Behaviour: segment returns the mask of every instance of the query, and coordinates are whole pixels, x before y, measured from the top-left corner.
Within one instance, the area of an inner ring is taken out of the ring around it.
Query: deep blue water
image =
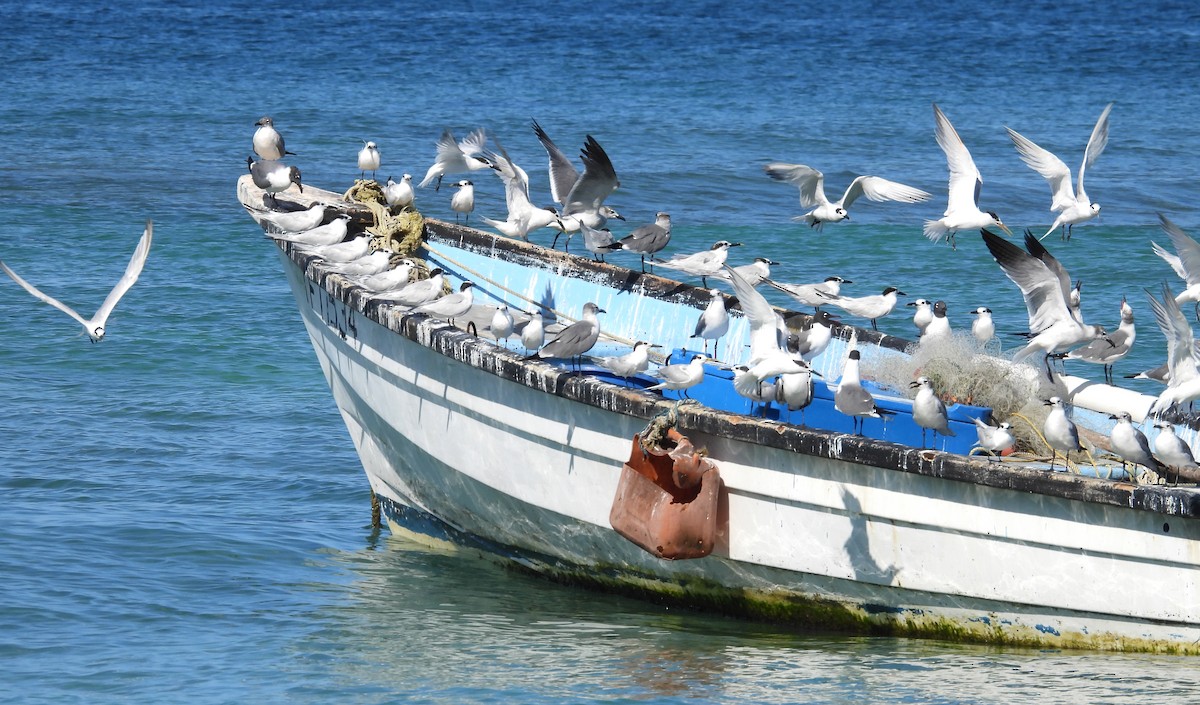
[[[157,226],[147,270],[110,319],[108,340],[92,346],[63,315],[0,279],[0,702],[378,703],[630,701],[889,703],[1182,702],[1200,693],[1195,659],[987,649],[926,642],[798,634],[574,590],[506,572],[472,555],[440,555],[370,531],[367,483],[315,361],[272,250],[233,198],[257,117],[272,114],[308,183],[341,191],[358,175],[353,159],[364,138],[380,143],[386,175],[424,175],[440,130],[487,127],[533,176],[533,191],[548,202],[543,153],[527,124],[535,117],[569,154],[593,133],[615,161],[623,187],[610,201],[636,226],[666,209],[676,222],[674,247],[686,252],[728,237],[784,263],[776,278],[802,283],[836,273],[855,280],[859,295],[894,284],[914,296],[946,299],[955,326],[978,304],[993,307],[1002,330],[1020,330],[1026,321],[1021,299],[974,237],[962,237],[957,251],[925,242],[918,226],[943,211],[947,165],[933,138],[932,101],[942,106],[973,153],[985,180],[982,200],[1016,230],[1050,224],[1048,187],[1018,160],[1002,129],[1008,124],[1077,166],[1087,137],[1104,104],[1114,101],[1110,147],[1089,172],[1088,192],[1105,210],[1069,242],[1045,241],[1084,286],[1084,316],[1113,327],[1122,294],[1138,314],[1139,343],[1118,374],[1153,366],[1165,355],[1142,290],[1178,280],[1148,249],[1161,211],[1198,236],[1200,11],[1191,3],[968,3],[923,9],[856,1],[820,7],[761,2],[667,5],[558,3],[534,9],[485,0],[469,3],[406,3],[402,7],[249,2],[146,6],[0,2],[0,257],[32,282],[90,314],[121,272],[147,217]],[[774,160],[806,163],[825,171],[831,196],[861,172],[883,175],[935,193],[927,205],[856,203],[852,222],[813,232],[789,219],[801,213],[794,189],[765,178],[761,165]],[[503,215],[499,182],[479,174],[479,215]],[[430,216],[449,216],[448,193],[419,192],[418,206]],[[899,313],[881,327],[906,336],[912,324]]]

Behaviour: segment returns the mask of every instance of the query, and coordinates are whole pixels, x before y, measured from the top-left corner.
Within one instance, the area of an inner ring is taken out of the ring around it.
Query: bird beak
[[[734,247],[741,246],[744,244],[739,242],[738,242],[730,244],[730,247]]]
[[[1045,400],[1042,405],[1049,406],[1053,405],[1051,401],[1047,400]]]
[[[920,384],[919,383],[914,381],[915,382],[910,382],[909,387],[912,388],[916,388],[920,386]]]
[[[1012,235],[1011,231],[1007,226],[1002,223],[997,223],[997,226],[1003,231],[1007,234],[1011,236]]]

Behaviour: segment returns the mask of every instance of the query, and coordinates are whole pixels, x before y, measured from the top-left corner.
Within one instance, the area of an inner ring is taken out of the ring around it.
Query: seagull
[[[1010,242],[984,229],[982,236],[990,252],[1005,274],[1022,291],[1028,312],[1030,341],[1012,359],[1018,363],[1039,350],[1046,356],[1095,339],[1106,333],[1100,326],[1085,324],[1069,304],[1071,281],[1065,269],[1041,244],[1031,232],[1025,232],[1026,252]],[[1049,374],[1049,361],[1047,356],[1047,369]]]
[[[608,246],[612,245],[614,240],[611,231],[606,228],[598,229],[593,228],[582,222],[580,224],[580,230],[583,236],[585,249],[593,254],[596,259],[602,262],[604,261],[604,254],[609,251]]]
[[[503,305],[496,308],[489,326],[492,333],[497,342],[502,342],[507,348],[507,340],[512,334],[514,330],[514,320],[506,305]]]
[[[1015,439],[1011,432],[1011,424],[1007,422],[1000,423],[998,427],[990,426],[977,417],[973,419],[976,426],[979,446],[989,452],[991,456],[1001,455],[1015,447]]]
[[[1167,387],[1150,407],[1150,414],[1162,411],[1178,404],[1189,403],[1200,397],[1200,372],[1197,365],[1196,349],[1191,327],[1172,294],[1168,284],[1163,283],[1162,288],[1163,299],[1161,303],[1147,292],[1148,297],[1158,325],[1167,341],[1167,354],[1168,376]]]
[[[730,321],[722,292],[716,288],[709,291],[711,298],[709,304],[699,317],[696,323],[694,331],[690,338],[701,338],[704,345],[704,351],[707,355],[707,341],[713,340],[713,357],[716,357],[718,340],[725,335],[728,331]]]
[[[412,313],[424,314],[447,321],[454,326],[454,319],[469,312],[473,305],[473,281],[463,281],[458,292],[446,295],[413,308]]]
[[[872,330],[877,330],[877,320],[891,313],[897,302],[897,296],[907,295],[895,287],[885,287],[881,294],[861,297],[844,297],[836,295],[818,294],[827,298],[827,303],[836,306],[853,315],[871,320]]]
[[[776,180],[792,183],[799,188],[801,207],[813,209],[804,215],[793,218],[793,220],[806,222],[809,226],[820,230],[825,222],[834,223],[850,219],[848,209],[861,195],[872,201],[894,201],[910,203],[921,202],[930,199],[930,194],[915,188],[876,176],[867,175],[859,176],[853,180],[839,201],[831,203],[824,193],[824,173],[809,166],[776,162],[767,164],[764,169],[768,176]]]
[[[1160,431],[1155,438],[1153,448],[1156,459],[1176,473],[1176,483],[1181,479],[1191,482],[1200,481],[1200,465],[1197,464],[1189,445],[1175,433],[1174,426],[1166,422],[1158,422],[1153,425]]]
[[[151,245],[153,233],[153,222],[147,219],[144,231],[126,268],[125,272],[90,319],[85,319],[73,309],[54,298],[42,292],[19,276],[0,260],[0,268],[19,285],[35,297],[65,313],[80,324],[93,344],[104,339],[106,322],[118,302],[137,280],[145,264]]]
[[[252,142],[254,152],[261,158],[265,160],[281,160],[287,155],[293,155],[293,152],[286,151],[283,138],[279,132],[274,129],[273,119],[269,116],[263,116],[255,124],[258,128],[254,133]]]
[[[927,377],[922,376],[910,384],[910,387],[918,389],[912,405],[912,417],[915,423],[922,428],[922,448],[925,448],[925,433],[927,429],[933,431],[935,445],[938,433],[944,436],[957,436],[949,426],[947,410],[945,404],[934,391],[932,383]]]
[[[1105,148],[1108,142],[1109,114],[1114,103],[1109,103],[1102,112],[1089,138],[1080,167],[1076,189],[1072,189],[1070,170],[1063,161],[1053,154],[1006,126],[1005,129],[1023,161],[1048,181],[1052,195],[1051,210],[1059,214],[1041,240],[1060,227],[1063,229],[1063,239],[1069,241],[1073,225],[1098,217],[1101,208],[1098,203],[1090,202],[1084,188],[1084,177],[1086,169],[1092,165]]]
[[[545,334],[543,318],[539,310],[530,314],[530,319],[523,325],[521,332],[521,339],[523,347],[527,350],[537,351],[544,343]]]
[[[1184,280],[1187,286],[1176,298],[1177,304],[1195,303],[1195,315],[1200,322],[1200,243],[1189,236],[1161,213],[1158,215],[1161,227],[1171,240],[1177,254],[1173,255],[1156,243],[1151,242],[1154,252],[1167,262],[1180,278]]]
[[[414,200],[414,192],[412,182],[412,175],[405,173],[400,182],[395,182],[390,176],[383,190],[385,199],[389,206],[402,208],[407,207],[412,205]]]
[[[995,328],[993,320],[991,316],[992,310],[986,307],[978,307],[969,312],[978,317],[971,323],[972,334],[979,343],[985,344],[991,340],[995,334]]]
[[[278,161],[263,160],[255,161],[248,156],[247,161],[248,168],[255,186],[265,191],[274,200],[275,194],[285,191],[294,183],[302,193],[303,191],[300,170],[294,166],[290,166]]]
[[[664,212],[658,212],[656,216],[655,223],[641,226],[635,229],[619,241],[607,246],[606,250],[625,250],[641,255],[642,265],[642,271],[645,272],[645,255],[654,255],[666,247],[670,240],[671,234],[671,220],[670,215]]]
[[[687,390],[701,382],[704,377],[704,363],[709,359],[703,355],[697,355],[687,364],[675,364],[660,366],[654,374],[661,382],[646,388],[647,391],[673,390],[682,392],[683,396],[688,397]]]
[[[721,240],[712,245],[710,249],[687,255],[677,254],[668,260],[653,260],[653,264],[702,278],[702,286],[707,287],[707,277],[722,271],[728,256],[728,249],[739,246],[743,243],[732,243],[725,240]]]
[[[342,242],[348,233],[348,225],[351,219],[349,215],[343,214],[335,218],[330,222],[305,231],[294,233],[267,233],[273,240],[290,242],[308,246],[324,246]]]
[[[597,314],[606,312],[591,301],[583,306],[583,315],[579,320],[563,329],[549,342],[534,354],[530,355],[527,359],[535,357],[543,359],[554,358],[569,359],[581,356],[589,351],[597,342],[600,332],[600,327]]]
[[[341,263],[350,262],[368,254],[371,247],[371,238],[364,236],[342,242],[326,245],[311,247],[312,253],[332,263]]]
[[[932,302],[923,298],[908,302],[906,306],[915,307],[913,322],[918,330],[918,336],[922,336],[933,318]]]
[[[828,311],[817,311],[810,321],[808,326],[802,331],[789,337],[789,350],[794,349],[806,362],[811,361],[820,355],[827,347],[832,338],[832,324],[838,322]]]
[[[812,401],[815,391],[814,374],[809,368],[800,372],[784,374],[779,377],[775,385],[776,393],[775,401],[784,404],[789,412],[789,422],[791,412],[805,409]],[[803,425],[803,410],[801,422]]]
[[[428,278],[411,282],[398,290],[386,292],[372,297],[385,301],[391,302],[404,307],[413,308],[432,301],[441,295],[444,287],[444,272],[439,268],[430,269]]]
[[[994,212],[979,210],[978,201],[982,178],[970,154],[955,129],[938,106],[934,104],[937,142],[946,154],[950,176],[947,208],[942,218],[935,220],[927,220],[924,224],[924,235],[935,243],[947,238],[953,248],[955,244],[955,234],[961,230],[971,230],[994,226],[1011,235],[1011,232]]]
[[[596,363],[601,367],[620,377],[629,378],[647,370],[649,362],[649,350],[653,348],[659,348],[659,345],[653,345],[645,341],[637,341],[630,352],[619,356],[609,356],[597,358]]]
[[[283,233],[296,233],[308,231],[322,224],[326,211],[326,205],[318,203],[305,210],[297,211],[281,211],[251,212],[252,217],[261,224],[265,222],[271,224],[276,231]]]
[[[442,179],[445,175],[469,172],[492,167],[491,163],[481,156],[486,144],[487,136],[484,128],[478,128],[467,135],[461,142],[456,140],[449,129],[444,130],[437,143],[437,152],[435,160],[418,186],[425,187],[436,180],[435,190],[439,190]]]
[[[781,264],[765,257],[756,257],[752,263],[731,268],[736,273],[756,288],[770,279],[770,267]],[[723,271],[719,271],[708,276],[728,282],[729,278]]]
[[[1159,366],[1138,373],[1126,374],[1124,378],[1131,379],[1145,379],[1158,382],[1165,385],[1169,383],[1169,365],[1165,363]]]
[[[855,435],[862,435],[863,427],[866,417],[881,418],[883,414],[888,413],[877,406],[873,397],[862,384],[860,373],[860,351],[851,350],[843,368],[842,377],[835,395],[835,410],[852,417]]]
[[[376,293],[390,292],[404,286],[409,283],[413,267],[413,262],[405,257],[398,266],[370,276],[362,277],[358,280],[359,284],[370,291]]]
[[[381,164],[381,157],[375,141],[364,141],[364,147],[358,152],[357,163],[361,173],[359,178],[365,178],[365,171],[371,170],[375,179],[375,173]]]
[[[510,159],[503,147],[498,145],[501,151],[497,153],[490,152],[485,155],[495,172],[505,185],[506,201],[508,213],[504,222],[484,218],[483,221],[509,237],[528,240],[528,232],[559,222],[559,215],[553,207],[540,208],[533,205],[529,196],[528,174]]]
[[[804,372],[808,367],[798,354],[789,352],[780,346],[779,317],[764,296],[739,275],[726,265],[725,270],[750,327],[750,354],[747,383],[753,385],[760,381],[784,374]]]
[[[1065,359],[1076,359],[1103,365],[1106,384],[1114,384],[1112,369],[1114,363],[1126,356],[1136,339],[1133,311],[1123,296],[1120,309],[1121,322],[1116,330],[1112,333],[1092,341],[1086,346],[1069,351],[1064,355]]]
[[[377,275],[388,269],[389,264],[392,253],[384,250],[377,250],[354,260],[329,266],[330,270],[347,276],[360,277]]]
[[[579,230],[579,224],[586,222],[591,228],[601,228],[610,216],[624,220],[615,210],[602,208],[604,200],[619,187],[619,181],[612,163],[605,151],[591,135],[587,135],[581,153],[584,169],[580,174],[567,156],[559,149],[535,120],[531,126],[547,153],[550,185],[552,198],[561,205],[563,232],[570,233]]]
[[[946,302],[939,300],[933,304],[931,321],[920,336],[919,342],[924,343],[930,341],[943,340],[951,336],[952,332],[948,319],[946,315],[947,307]]]
[[[1161,465],[1152,455],[1147,438],[1141,430],[1132,425],[1131,416],[1128,412],[1123,411],[1109,417],[1117,421],[1110,434],[1110,446],[1112,451],[1121,458],[1123,470],[1127,462],[1136,465],[1142,465],[1156,472],[1161,474]]]
[[[777,381],[766,381],[751,375],[749,365],[739,364],[732,368],[734,373],[733,384],[736,393],[751,401],[750,413],[754,414],[754,402],[763,404],[764,414],[767,405],[776,399],[779,393]]]
[[[1053,469],[1055,456],[1053,451],[1064,451],[1067,466],[1069,466],[1069,452],[1074,451],[1080,451],[1084,450],[1079,440],[1078,428],[1067,416],[1063,402],[1059,397],[1055,396],[1044,402],[1044,405],[1051,406],[1051,410],[1043,425],[1043,436],[1052,449],[1051,469]]]
[[[852,284],[853,282],[837,276],[830,276],[821,282],[812,284],[798,285],[783,284],[769,279],[767,283],[776,289],[790,296],[803,305],[811,306],[819,311],[822,306],[828,304],[830,296],[835,297],[840,296],[840,288],[842,284]]]
[[[475,203],[473,182],[469,180],[460,180],[452,185],[458,189],[451,199],[450,206],[456,215],[456,223],[458,222],[460,214],[465,216],[465,222],[469,224],[469,217],[474,208]]]

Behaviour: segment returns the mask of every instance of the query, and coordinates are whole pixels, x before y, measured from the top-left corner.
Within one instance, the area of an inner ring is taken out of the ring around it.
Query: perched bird
[[[458,189],[451,199],[450,206],[456,215],[456,224],[460,215],[465,215],[465,223],[469,223],[469,217],[474,208],[475,203],[474,194],[474,185],[472,181],[468,180],[460,180],[452,185]]]
[[[728,332],[729,324],[729,317],[722,292],[716,288],[709,291],[711,296],[709,304],[699,317],[696,323],[694,331],[690,338],[701,338],[704,346],[704,351],[707,355],[707,345],[709,340],[713,341],[713,357],[716,357],[718,341]]]
[[[1086,169],[1091,166],[1107,145],[1109,129],[1108,117],[1113,104],[1109,103],[1104,109],[1089,138],[1079,170],[1077,188],[1072,188],[1070,170],[1061,159],[1010,128],[1004,127],[1021,158],[1029,166],[1049,182],[1052,197],[1051,211],[1059,214],[1041,240],[1061,226],[1064,240],[1069,240],[1073,225],[1098,217],[1101,208],[1098,203],[1090,202],[1084,188],[1084,177]]]
[[[642,261],[642,271],[645,272],[645,261],[646,255],[653,255],[664,249],[670,241],[671,233],[671,220],[670,215],[664,212],[658,212],[656,216],[655,223],[641,226],[635,229],[623,238],[608,246],[606,250],[624,250],[639,254]]]
[[[487,136],[484,128],[478,128],[467,135],[461,142],[457,141],[450,130],[445,129],[437,142],[437,151],[435,160],[418,186],[425,187],[436,180],[435,191],[439,189],[444,175],[470,172],[492,167],[491,162],[481,156],[486,146]]]
[[[367,254],[352,261],[330,265],[329,270],[348,276],[358,277],[376,275],[388,269],[389,264],[392,253],[384,250],[379,250]]]
[[[687,255],[677,254],[668,260],[654,260],[653,264],[702,278],[702,286],[707,287],[707,277],[722,271],[728,256],[729,249],[743,244],[721,240],[712,245],[710,249]]]
[[[597,358],[596,363],[601,367],[610,371],[615,375],[626,378],[634,376],[647,370],[649,363],[649,349],[662,347],[658,345],[653,345],[645,341],[638,341],[634,345],[632,350],[624,355],[616,356],[608,356]]]
[[[789,411],[789,422],[791,412],[798,410],[802,411],[801,423],[803,424],[803,411],[812,401],[815,390],[814,373],[809,368],[800,372],[784,374],[779,377],[775,385],[776,393],[775,401],[784,404]]]
[[[1160,431],[1155,438],[1153,446],[1154,454],[1158,461],[1175,474],[1175,481],[1184,480],[1190,482],[1200,482],[1200,465],[1197,464],[1190,446],[1176,434],[1172,424],[1165,422],[1158,422],[1153,425]]]
[[[877,320],[890,314],[896,305],[898,296],[907,295],[895,287],[888,286],[880,294],[861,297],[845,297],[836,295],[818,294],[826,298],[828,303],[858,317],[870,319],[873,330],[877,330]]]
[[[1011,432],[1011,424],[1003,422],[997,427],[990,426],[978,418],[974,418],[974,422],[977,430],[978,445],[992,455],[1002,455],[1014,448],[1016,441]]]
[[[375,142],[371,141],[364,141],[364,147],[358,152],[357,163],[360,170],[360,178],[365,178],[365,171],[372,171],[372,178],[375,179],[375,173],[381,165],[381,156],[379,151]]]
[[[1126,356],[1134,344],[1136,337],[1133,311],[1123,296],[1120,310],[1121,322],[1114,332],[1094,340],[1085,346],[1069,351],[1064,355],[1065,359],[1076,359],[1103,365],[1105,380],[1110,385],[1114,383],[1112,371],[1113,364]]]
[[[342,214],[325,224],[303,231],[295,233],[267,233],[268,236],[275,240],[295,243],[307,246],[321,246],[330,245],[342,242],[348,234],[348,225],[351,219],[349,215]]]
[[[1131,374],[1126,374],[1124,378],[1131,379],[1145,379],[1161,383],[1165,385],[1169,380],[1169,365],[1165,363],[1157,367]]]
[[[770,274],[770,267],[780,263],[765,257],[756,257],[752,263],[731,268],[752,286],[757,287],[769,280]],[[729,278],[722,270],[708,276],[728,282]]]
[[[753,385],[779,375],[802,372],[808,368],[800,355],[784,349],[780,343],[779,317],[764,296],[739,275],[726,266],[725,270],[750,327],[750,355],[746,383]]]
[[[1005,274],[1022,292],[1028,312],[1029,328],[1029,342],[1014,355],[1013,362],[1019,362],[1036,352],[1042,352],[1045,357],[1049,374],[1049,355],[1095,339],[1106,333],[1100,326],[1085,324],[1069,304],[1071,281],[1064,268],[1040,243],[1029,231],[1025,235],[1026,252],[1010,242],[984,229],[982,235],[988,249]]]
[[[804,215],[792,219],[805,222],[810,226],[819,230],[825,222],[833,223],[851,219],[847,210],[861,195],[872,201],[894,201],[912,203],[924,201],[930,198],[930,193],[876,176],[867,175],[859,176],[853,180],[838,202],[830,202],[824,192],[824,176],[822,172],[804,165],[781,163],[768,163],[764,168],[767,175],[774,179],[791,183],[799,187],[801,207],[813,209]]]
[[[976,316],[971,327],[973,336],[980,344],[985,344],[991,340],[995,335],[995,326],[991,315],[992,311],[986,307],[978,307],[969,312]]]
[[[1123,470],[1126,462],[1136,465],[1142,465],[1156,472],[1161,472],[1161,466],[1151,453],[1148,441],[1143,432],[1132,424],[1131,415],[1123,411],[1109,417],[1117,421],[1110,434],[1110,446],[1113,452],[1121,458]]]
[[[514,320],[506,305],[502,305],[496,308],[490,323],[490,330],[496,340],[507,346],[507,339],[514,333]]]
[[[932,302],[923,298],[908,302],[906,306],[915,307],[913,322],[918,330],[918,336],[922,336],[933,318]]]
[[[274,128],[273,119],[269,116],[264,116],[255,123],[258,129],[254,133],[252,141],[254,152],[263,160],[281,160],[287,155],[293,155],[293,152],[286,151],[283,136]]]
[[[828,311],[817,311],[804,329],[788,337],[788,349],[800,355],[804,361],[811,361],[820,355],[825,350],[832,339],[832,324],[838,322]]]
[[[1079,440],[1078,430],[1075,424],[1067,417],[1063,401],[1058,397],[1052,397],[1043,404],[1053,407],[1043,425],[1043,436],[1053,451],[1062,451],[1066,459],[1066,463],[1069,467],[1069,452],[1074,451],[1080,451],[1084,450]],[[1051,469],[1053,469],[1055,456],[1052,454]]]
[[[409,283],[413,267],[413,262],[405,257],[397,266],[373,275],[362,277],[358,280],[359,284],[370,291],[377,294],[396,290]]]
[[[646,388],[647,391],[673,390],[682,392],[683,396],[688,397],[687,390],[701,382],[704,377],[704,364],[709,359],[703,355],[697,355],[689,363],[664,365],[659,367],[654,374],[661,382]]]
[[[934,434],[934,441],[936,445],[937,434],[953,437],[957,435],[949,426],[948,416],[945,404],[937,395],[933,388],[932,383],[927,377],[921,376],[909,385],[918,390],[913,402],[912,411],[912,417],[915,423],[922,428],[922,448],[925,448],[925,430],[932,430]]]
[[[412,205],[414,201],[414,191],[412,183],[412,175],[405,173],[400,182],[395,182],[390,176],[383,190],[385,199],[388,205],[392,207],[401,208],[407,207]]]
[[[1200,244],[1160,213],[1158,215],[1161,227],[1171,240],[1177,254],[1173,255],[1156,243],[1151,242],[1154,252],[1167,262],[1180,278],[1184,280],[1186,287],[1175,299],[1180,306],[1186,303],[1195,304],[1195,316],[1200,322]]]
[[[328,245],[315,246],[310,248],[312,253],[332,263],[341,263],[353,261],[369,253],[371,246],[371,238],[362,235],[349,240]]]
[[[593,228],[602,228],[610,217],[625,220],[614,210],[603,207],[604,200],[620,186],[613,164],[604,150],[591,135],[587,135],[580,155],[584,166],[582,174],[578,171],[567,156],[559,149],[536,121],[531,122],[535,133],[548,155],[548,168],[552,198],[560,205],[562,230],[566,233],[578,231],[582,222]]]
[[[428,278],[411,282],[400,289],[386,292],[372,297],[385,301],[391,302],[404,307],[413,308],[435,300],[442,294],[444,285],[444,272],[439,268],[430,269]]]
[[[147,219],[144,231],[122,276],[90,319],[85,319],[73,309],[54,298],[42,292],[19,276],[0,260],[0,268],[19,285],[36,298],[60,310],[82,325],[91,342],[95,343],[104,339],[107,320],[118,302],[137,280],[146,262],[151,245],[153,234],[153,222]]]
[[[553,207],[541,208],[534,206],[530,199],[527,173],[510,159],[502,146],[498,145],[499,153],[489,153],[485,155],[497,175],[505,185],[507,212],[506,221],[500,221],[484,218],[484,222],[509,237],[527,240],[530,232],[559,222],[559,215]]]
[[[866,417],[880,418],[887,413],[876,405],[874,398],[862,384],[860,369],[860,351],[851,350],[843,368],[841,379],[835,395],[835,409],[853,418],[854,434],[861,435]]]
[[[552,358],[569,359],[581,356],[589,351],[597,343],[600,332],[600,325],[596,315],[605,311],[594,303],[588,301],[583,308],[583,315],[579,320],[563,329],[547,344],[527,359],[535,357],[546,359]]]
[[[1012,234],[994,211],[980,211],[978,201],[982,178],[970,154],[955,129],[938,106],[934,104],[937,142],[946,155],[949,171],[948,206],[941,219],[925,220],[923,231],[926,237],[936,243],[947,238],[953,248],[955,245],[955,234],[961,230],[972,230],[995,226],[1007,233]]]
[[[521,336],[522,346],[527,350],[535,351],[542,347],[545,337],[545,333],[543,317],[540,311],[535,311],[530,315],[530,319],[523,325],[520,332]]]
[[[778,382],[764,380],[751,375],[749,365],[739,364],[732,368],[734,373],[733,384],[736,393],[751,401],[750,412],[754,413],[754,402],[766,405],[775,400],[778,395]]]
[[[268,211],[264,212],[252,211],[251,214],[254,219],[261,224],[270,224],[275,232],[284,233],[296,233],[308,231],[322,224],[326,213],[326,205],[318,203],[307,209],[298,211]]]
[[[1167,341],[1167,362],[1168,370],[1166,380],[1167,387],[1150,407],[1150,413],[1157,413],[1179,404],[1192,402],[1200,397],[1200,372],[1197,361],[1196,346],[1190,324],[1182,312],[1168,285],[1164,283],[1162,287],[1162,303],[1146,292],[1158,325]]]
[[[413,308],[412,313],[419,313],[445,320],[453,325],[455,319],[469,312],[473,305],[473,281],[463,281],[458,292],[446,295]]]
[[[947,315],[947,306],[944,301],[938,300],[933,304],[932,311],[932,317],[929,323],[920,337],[919,342],[924,343],[931,341],[943,340],[951,336],[952,332]]]
[[[600,261],[604,261],[604,254],[609,251],[609,246],[613,244],[613,234],[607,228],[599,229],[592,228],[585,223],[581,223],[580,228],[584,241],[584,245],[586,250],[593,254],[594,258]]]
[[[247,162],[248,168],[255,186],[267,192],[273,201],[276,194],[287,190],[294,183],[301,192],[303,192],[300,170],[294,166],[289,166],[281,162],[264,160],[255,161],[248,157]]]
[[[819,311],[822,306],[828,304],[831,297],[836,297],[840,295],[841,284],[852,284],[853,282],[837,276],[829,276],[822,282],[800,285],[784,284],[770,280],[766,281],[772,287],[790,296],[802,305],[811,306]]]

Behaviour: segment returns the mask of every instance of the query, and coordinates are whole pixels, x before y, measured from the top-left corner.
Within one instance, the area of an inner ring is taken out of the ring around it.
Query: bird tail
[[[923,233],[927,238],[936,243],[946,238],[950,234],[950,229],[944,225],[940,220],[924,220]]]

